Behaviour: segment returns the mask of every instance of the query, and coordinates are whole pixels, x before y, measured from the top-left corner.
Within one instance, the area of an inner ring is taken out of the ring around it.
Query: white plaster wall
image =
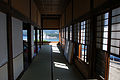
[[[23,70],[23,53],[21,54],[17,57],[14,59],[13,60],[13,66],[14,76],[14,80],[16,80],[19,75],[20,75]]]
[[[22,28],[23,24],[22,26],[22,21],[13,17],[12,18],[12,39],[13,43],[12,41],[13,45],[13,58],[17,56],[18,55],[23,52],[23,33]]]
[[[0,66],[1,66],[8,61],[7,57],[8,59],[8,55],[6,54],[8,54],[7,51],[7,35],[6,22],[6,14],[0,12]],[[0,80],[1,80],[1,79],[0,78]]]
[[[7,64],[5,65],[0,68],[0,80],[8,80],[8,73]]]

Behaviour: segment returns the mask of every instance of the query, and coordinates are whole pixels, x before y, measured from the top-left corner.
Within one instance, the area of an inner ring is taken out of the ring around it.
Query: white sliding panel
[[[14,80],[16,80],[23,70],[23,54],[20,54],[19,56],[14,59],[13,58],[13,62],[14,74]]]
[[[5,66],[0,67],[0,80],[8,80],[8,73],[7,64],[3,65]]]
[[[0,12],[0,80],[8,80],[8,73],[7,66],[6,62],[8,62],[8,56],[7,53],[8,55],[7,50],[7,31],[6,18],[6,14]]]
[[[23,51],[23,34],[22,27],[23,25],[21,20],[14,18],[12,18],[12,34],[13,48],[13,58],[22,53]]]
[[[23,22],[20,20],[12,17],[12,39],[13,43],[12,41],[13,45],[13,66],[14,76],[14,80],[16,80],[23,70],[23,31],[22,30]]]
[[[8,61],[7,57],[8,59],[7,53],[8,55],[7,50],[7,34],[6,21],[6,14],[0,12],[0,66],[1,66],[7,62]]]

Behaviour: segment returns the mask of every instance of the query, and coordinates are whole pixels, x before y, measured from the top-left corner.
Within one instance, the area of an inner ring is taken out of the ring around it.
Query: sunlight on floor
[[[69,70],[68,66],[66,64],[57,62],[54,62],[55,67],[61,68]]]
[[[59,49],[58,49],[57,45],[52,45],[52,52],[56,53],[60,53]]]

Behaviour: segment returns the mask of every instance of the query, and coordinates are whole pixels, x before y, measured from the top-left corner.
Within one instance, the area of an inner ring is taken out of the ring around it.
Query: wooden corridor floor
[[[74,65],[69,65],[65,59],[65,58],[61,52],[56,45],[43,45],[38,56],[35,57],[35,58],[28,69],[24,74],[21,79],[22,80],[83,80],[82,76],[81,75],[75,67]]]

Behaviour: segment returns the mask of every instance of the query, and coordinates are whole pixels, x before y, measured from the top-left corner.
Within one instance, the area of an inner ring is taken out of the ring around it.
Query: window
[[[111,33],[111,51],[110,52],[116,55],[120,55],[120,8],[118,8],[113,10],[112,11],[112,20]]]
[[[37,30],[37,41],[39,42],[40,41],[39,36],[39,30]]]
[[[59,41],[59,30],[43,30],[43,41]]]
[[[78,26],[78,44],[80,40],[80,24],[79,22],[77,28]]]
[[[89,24],[89,20],[83,21],[80,24],[79,23],[77,27],[79,27],[79,25],[82,25],[80,26],[81,29],[80,29],[80,31],[77,31],[80,32],[80,38],[78,37],[80,39],[80,45],[79,45],[79,56],[78,56],[82,61],[86,62],[88,64],[88,46],[89,46],[89,34],[91,34],[89,32],[90,29],[89,29],[89,26],[90,24]],[[79,29],[79,28],[78,29]]]
[[[66,39],[66,35],[65,28],[64,29],[64,39]]]
[[[105,76],[106,70],[105,70],[107,66],[106,63],[107,65],[106,59],[107,61],[107,57],[105,57],[109,54],[107,53],[108,49],[108,24],[109,16],[108,18],[109,14],[107,13],[103,13],[105,14],[102,14],[98,16],[97,17],[97,23],[96,27],[97,25],[96,30],[96,56],[95,60],[96,58],[95,63],[95,68],[97,76],[98,76],[104,80]]]
[[[68,27],[66,27],[66,40],[68,40]]]
[[[99,49],[107,51],[108,46],[107,48],[108,42],[108,13],[106,13],[97,17],[97,28],[96,32],[97,30],[96,40],[97,44],[96,42],[96,47]]]
[[[72,24],[70,27],[70,40],[72,40]]]
[[[111,40],[110,53],[110,57],[109,72],[109,80],[116,80],[114,79],[119,80],[120,80],[120,76],[119,78],[120,74],[120,7],[118,8],[117,8],[113,10],[112,11],[112,18],[111,33]]]
[[[77,42],[78,40],[78,24],[75,24],[74,27],[74,42]]]
[[[62,39],[64,36],[64,30],[62,28]]]
[[[27,38],[27,30],[23,30],[23,40],[27,42],[28,41]]]

